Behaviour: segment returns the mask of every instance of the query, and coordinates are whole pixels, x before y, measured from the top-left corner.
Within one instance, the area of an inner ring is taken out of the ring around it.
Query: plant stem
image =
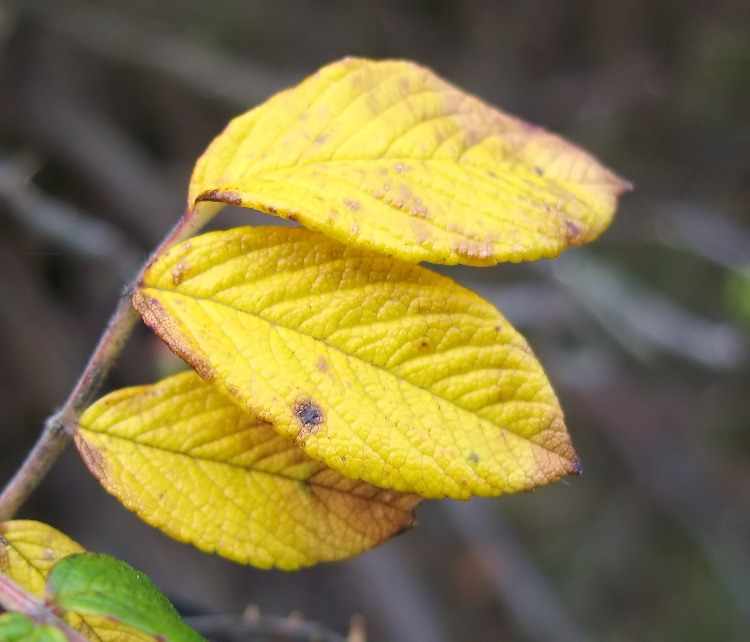
[[[50,625],[54,626],[63,633],[69,642],[86,642],[86,638],[77,631],[73,629],[41,601],[4,574],[0,573],[0,604],[6,611],[23,613],[30,617],[40,625]]]
[[[192,236],[218,211],[218,207],[200,206],[185,213],[143,265],[136,276],[125,290],[87,365],[63,406],[46,420],[42,434],[22,465],[0,495],[0,522],[10,519],[40,483],[71,439],[76,430],[79,417],[95,396],[118,355],[121,351],[138,319],[137,315],[131,304],[131,294],[138,286],[148,266],[171,246]]]

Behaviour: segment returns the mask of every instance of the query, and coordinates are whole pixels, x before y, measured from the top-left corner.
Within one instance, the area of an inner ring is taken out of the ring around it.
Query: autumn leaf
[[[272,425],[282,435],[293,439],[313,458],[353,479],[362,479],[377,486],[439,498],[465,498],[527,490],[580,470],[565,427],[559,404],[542,369],[524,340],[491,304],[450,280],[414,265],[349,247],[303,228],[237,228],[204,235],[170,249],[150,267],[132,301],[146,322],[172,349],[239,406]]]
[[[378,62],[349,58],[326,66],[298,86],[274,96],[264,104],[233,120],[200,158],[193,173],[189,193],[189,206],[229,202],[293,220],[345,243],[415,262],[480,265],[554,257],[569,245],[580,245],[595,239],[610,223],[618,197],[629,186],[587,153],[549,132],[492,108],[414,63],[401,61]],[[216,209],[208,206],[207,218]]]
[[[44,596],[46,579],[53,565],[60,559],[68,555],[85,551],[80,545],[62,533],[44,523],[28,520],[14,520],[0,523],[0,572],[5,574],[32,594],[40,598]]]
[[[144,520],[176,538],[231,559],[265,568],[274,566],[287,569],[353,556],[378,544],[413,524],[412,510],[420,497],[377,488],[360,481],[348,479],[310,458],[288,438],[281,437],[263,421],[241,409],[191,371],[152,385],[119,390],[99,400],[83,414],[75,439],[84,460],[105,488]]]

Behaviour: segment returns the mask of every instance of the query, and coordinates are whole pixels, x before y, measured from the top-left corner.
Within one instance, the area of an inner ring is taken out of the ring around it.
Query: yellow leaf
[[[348,247],[307,229],[241,228],[204,235],[172,248],[150,267],[132,301],[148,325],[205,379],[211,381],[237,404],[271,423],[280,434],[293,438],[312,457],[354,479],[362,479],[378,486],[433,497],[463,498],[526,490],[579,470],[556,397],[528,345],[492,305],[446,278],[414,265]]]
[[[47,576],[56,562],[69,555],[84,552],[83,547],[59,531],[44,523],[27,520],[14,520],[0,523],[0,571],[30,593],[39,598],[44,598]],[[128,628],[123,625],[100,616],[82,615],[70,612],[65,617],[66,621],[90,640],[104,642],[153,642],[154,638]]]
[[[279,436],[264,422],[242,410],[191,371],[152,385],[119,390],[99,400],[83,414],[75,441],[88,466],[108,491],[147,522],[174,537],[231,559],[265,568],[274,566],[287,569],[353,556],[378,544],[413,524],[412,510],[420,497],[386,490],[346,478],[309,457],[289,439]]]
[[[276,95],[262,105],[233,120],[198,161],[190,184],[189,203],[221,202],[249,207],[290,219],[349,244],[415,262],[480,265],[553,257],[570,245],[580,245],[596,238],[610,223],[618,196],[629,186],[584,151],[554,135],[490,107],[414,63],[399,61],[378,62],[349,58],[327,66],[296,87]]]
[[[0,523],[0,571],[5,574],[28,591],[38,597],[44,597],[46,578],[53,565],[63,557],[85,551],[82,547],[67,536],[46,524],[28,520],[15,520]]]

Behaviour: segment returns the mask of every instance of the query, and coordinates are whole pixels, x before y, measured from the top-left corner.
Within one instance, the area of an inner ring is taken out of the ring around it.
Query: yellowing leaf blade
[[[38,597],[44,597],[46,578],[53,565],[62,557],[85,551],[81,546],[62,533],[44,523],[30,520],[14,520],[0,523],[0,570],[28,591]]]
[[[83,414],[75,440],[85,461],[106,489],[147,522],[178,539],[239,562],[287,569],[354,556],[412,525],[418,496],[380,489],[360,481],[348,479],[311,459],[290,440],[277,435],[266,423],[239,408],[191,371],[152,385],[119,390],[99,400]]]
[[[446,278],[410,264],[353,249],[305,229],[243,228],[200,236],[170,250],[149,269],[133,301],[146,322],[170,347],[237,404],[261,417],[283,435],[295,439],[311,457],[346,475],[382,487],[434,497],[464,498],[527,490],[579,470],[555,394],[526,342],[489,303]]]
[[[618,196],[628,186],[587,153],[554,135],[494,109],[413,63],[400,61],[377,62],[350,58],[331,64],[296,87],[272,97],[268,102],[233,120],[198,161],[190,184],[189,203],[220,202],[250,207],[296,221],[346,243],[416,262],[481,265],[553,257],[569,245],[579,245],[595,239],[610,223]]]

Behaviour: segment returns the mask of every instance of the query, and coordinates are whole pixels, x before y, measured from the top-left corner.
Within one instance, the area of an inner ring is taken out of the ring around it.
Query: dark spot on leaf
[[[542,176],[543,174],[543,170],[539,167],[538,166],[534,166],[533,169],[534,173],[539,176]]]
[[[358,202],[349,200],[350,199],[344,199],[344,203],[350,210],[355,211],[359,210],[360,209],[360,205]]]
[[[277,209],[273,206],[267,206],[268,213],[271,214],[275,214],[277,213]]]
[[[316,367],[319,371],[324,372],[330,371],[329,370],[329,366],[330,368],[328,361],[322,356],[320,356],[317,361],[316,363]]]
[[[294,222],[298,222],[299,218],[298,214],[291,212],[293,213],[288,213],[286,216],[287,220],[289,220]]]
[[[469,456],[469,461],[474,464],[478,463],[480,459],[479,460],[479,456],[476,453],[472,452]]]
[[[231,192],[227,192],[216,189],[201,194],[196,198],[196,202],[203,201],[222,202],[233,205],[240,206],[242,205],[242,198],[237,194]]]
[[[324,421],[323,411],[317,404],[310,400],[298,401],[293,405],[292,410],[300,425],[296,440],[298,444],[303,445],[311,435],[317,434],[320,430]]]
[[[304,426],[318,426],[322,421],[322,412],[320,408],[310,401],[295,404],[293,409],[294,413]]]

